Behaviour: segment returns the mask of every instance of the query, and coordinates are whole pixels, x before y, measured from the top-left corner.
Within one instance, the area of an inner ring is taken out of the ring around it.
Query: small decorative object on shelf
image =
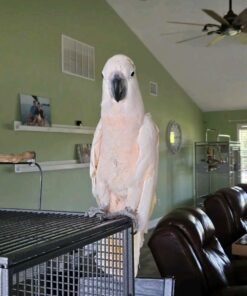
[[[92,144],[76,144],[76,149],[77,157],[80,163],[89,163],[90,161],[91,145]]]
[[[50,126],[51,124],[50,100],[48,98],[44,98],[36,95],[32,95],[20,94],[20,102],[21,112],[22,124],[26,125],[35,126]]]
[[[75,123],[76,126],[82,126],[82,121],[80,120],[76,120]]]

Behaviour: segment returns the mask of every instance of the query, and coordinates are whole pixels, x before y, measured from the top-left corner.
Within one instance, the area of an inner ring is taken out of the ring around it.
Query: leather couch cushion
[[[174,262],[180,262],[184,266],[189,270],[183,272],[190,272],[192,277],[200,279],[200,289],[211,291],[217,288],[227,286],[229,281],[232,281],[230,262],[219,242],[215,235],[214,227],[211,221],[205,213],[201,209],[184,208],[177,209],[163,218],[158,225],[150,239],[149,245],[151,249],[155,250],[153,253],[159,269],[162,275],[165,276],[171,266],[175,275],[180,274],[180,266],[178,266],[170,260],[174,260]],[[190,262],[190,265],[183,263],[187,261]]]

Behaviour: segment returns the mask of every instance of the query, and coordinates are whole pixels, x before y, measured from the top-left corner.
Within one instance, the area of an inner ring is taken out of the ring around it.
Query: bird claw
[[[126,216],[130,218],[131,218],[133,224],[134,234],[138,231],[139,225],[136,213],[129,207],[127,207],[123,210],[112,213],[107,213],[105,209],[103,208],[91,207],[85,212],[84,213],[84,217],[88,217],[90,218],[95,217],[99,217],[101,221],[109,219],[113,219],[119,216]]]
[[[89,208],[85,213],[84,211],[84,217],[88,217],[90,218],[95,217],[99,217],[101,221],[103,221],[106,215],[106,211],[105,213],[104,209],[95,207],[93,207]]]
[[[106,214],[105,218],[108,219],[112,219],[117,217],[118,216],[126,216],[130,218],[131,218],[133,225],[134,230],[134,234],[138,231],[139,225],[136,213],[129,207],[127,207],[123,210],[112,213],[110,213]]]
[[[136,234],[139,228],[139,224],[137,215],[132,209],[127,207],[124,211],[124,215],[125,215],[131,218],[132,220],[134,232],[134,234]]]

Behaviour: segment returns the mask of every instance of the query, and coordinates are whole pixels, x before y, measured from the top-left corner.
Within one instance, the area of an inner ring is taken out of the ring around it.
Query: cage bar
[[[134,295],[133,278],[132,221],[127,217],[118,217],[113,220],[102,221],[99,217],[87,218],[81,213],[75,213],[17,210],[0,210],[0,296],[82,296],[127,296]]]

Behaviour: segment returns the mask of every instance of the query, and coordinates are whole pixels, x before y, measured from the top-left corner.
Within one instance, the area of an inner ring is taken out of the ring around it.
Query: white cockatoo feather
[[[109,59],[106,63],[102,72],[103,76],[101,112],[101,117],[95,132],[91,151],[90,170],[90,174],[92,181],[92,191],[100,208],[109,214],[121,212],[127,210],[134,214],[137,224],[137,232],[134,241],[135,274],[137,273],[140,251],[143,242],[144,234],[147,228],[148,222],[155,203],[155,191],[157,179],[159,147],[159,132],[157,127],[153,121],[150,114],[145,114],[144,107],[135,72],[135,66],[132,60],[124,55],[116,55]]]
[[[92,192],[95,198],[97,198],[96,185],[96,175],[99,158],[100,152],[100,146],[102,134],[102,126],[101,119],[98,124],[94,133],[94,136],[91,148],[90,165],[90,175],[92,183]]]
[[[138,137],[139,155],[136,167],[136,178],[143,180],[142,190],[137,209],[137,213],[139,221],[139,230],[146,232],[147,228],[147,223],[154,206],[153,206],[156,201],[156,197],[155,193],[157,180],[158,167],[158,163],[159,147],[158,129],[152,120],[150,114],[146,114]]]

